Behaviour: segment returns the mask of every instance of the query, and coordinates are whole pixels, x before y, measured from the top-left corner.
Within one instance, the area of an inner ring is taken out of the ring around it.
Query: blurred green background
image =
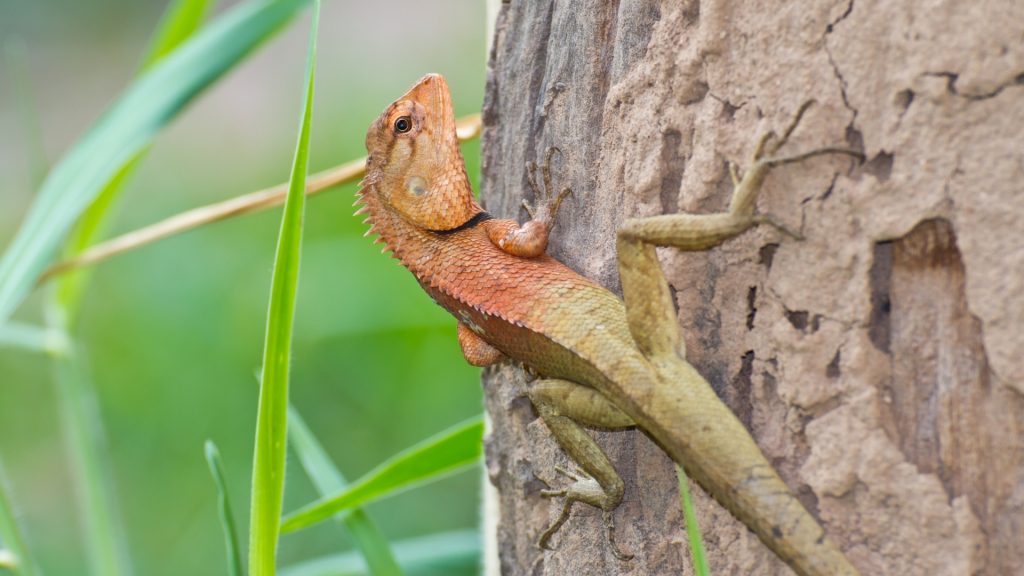
[[[255,373],[260,363],[271,269],[280,209],[209,226],[97,265],[77,329],[98,394],[121,513],[136,575],[223,574],[224,552],[215,506],[215,490],[203,457],[203,440],[213,439],[221,449],[244,545],[257,394]],[[455,337],[455,323],[421,292],[411,276],[362,236],[365,227],[352,215],[353,185],[313,198],[308,205],[293,356],[292,400],[344,473],[352,481],[391,454],[481,411],[478,371],[464,364]],[[25,46],[31,115],[17,104],[9,58],[0,61],[0,247],[10,241],[32,198],[31,148],[37,135],[50,162],[56,161],[130,81],[166,4],[156,0],[0,0],[0,44]],[[180,211],[282,182],[288,178],[298,124],[309,17],[307,12],[198,100],[160,137],[125,191],[110,234],[134,229]],[[372,2],[323,1],[310,169],[320,170],[362,155],[365,129],[381,110],[426,72],[440,72],[449,79],[458,115],[479,111],[483,97],[486,17],[483,2],[405,0]],[[85,573],[78,512],[49,357],[0,347],[0,453],[33,551],[47,575]],[[391,540],[476,525],[481,471],[477,469],[371,506],[368,511]],[[281,565],[350,548],[339,525],[329,523],[282,538]],[[291,458],[284,509],[291,510],[315,498],[315,492]],[[14,318],[40,324],[42,298],[36,293]],[[472,178],[478,174],[478,143],[463,147]],[[217,14],[236,3],[221,1]]]

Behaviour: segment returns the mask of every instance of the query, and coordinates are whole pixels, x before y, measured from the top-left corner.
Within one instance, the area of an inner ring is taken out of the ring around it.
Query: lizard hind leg
[[[564,489],[541,491],[544,497],[560,497],[564,499],[560,515],[540,536],[538,546],[549,550],[549,541],[568,519],[574,503],[581,502],[601,509],[611,551],[619,560],[630,560],[632,555],[621,550],[616,541],[612,513],[622,501],[625,485],[605,453],[583,428],[580,424],[609,429],[627,428],[634,425],[633,420],[595,390],[570,381],[546,378],[529,384],[528,394],[541,417],[560,446],[586,473],[573,473],[560,468],[555,469],[573,482]]]
[[[702,215],[676,214],[628,220],[619,231],[617,242],[620,276],[629,330],[640,351],[649,360],[662,385],[653,387],[646,397],[649,422],[642,423],[647,430],[695,480],[739,518],[801,576],[854,576],[859,574],[782,481],[741,422],[722,403],[706,380],[686,360],[674,304],[665,275],[655,251],[655,246],[669,246],[692,251],[711,248],[765,220],[753,214],[756,199],[763,180],[772,167],[830,153],[857,154],[845,149],[824,148],[793,156],[772,157],[785,143],[807,106],[803,107],[781,138],[769,133],[760,137],[756,144],[753,163],[741,178],[733,171],[735,186],[728,212]]]
[[[826,154],[844,154],[863,159],[861,152],[841,147],[826,147],[788,156],[776,155],[786,143],[813,101],[808,101],[802,105],[780,137],[771,131],[764,133],[757,139],[750,166],[740,178],[735,166],[729,165],[734,187],[728,211],[714,214],[671,214],[627,220],[619,231],[617,240],[620,274],[630,330],[638,345],[647,357],[653,360],[664,354],[670,354],[685,358],[684,346],[679,335],[673,304],[665,277],[654,250],[655,246],[667,246],[689,251],[706,250],[742,233],[754,225],[766,223],[799,240],[799,235],[786,229],[768,217],[754,214],[756,200],[764,179],[772,168]]]

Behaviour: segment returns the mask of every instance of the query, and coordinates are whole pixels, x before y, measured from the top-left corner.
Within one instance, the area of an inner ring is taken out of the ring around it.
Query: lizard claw
[[[581,475],[561,466],[555,466],[554,470],[558,473],[574,481],[578,481],[581,480]]]
[[[551,188],[550,165],[552,159],[556,153],[560,156],[562,155],[561,150],[555,146],[549,146],[545,152],[545,159],[542,167],[542,175],[544,180],[545,188],[550,192]]]
[[[560,207],[563,200],[568,196],[572,196],[572,190],[568,187],[564,187],[559,193],[554,200],[552,205],[550,209],[552,219],[554,219]]]
[[[535,212],[531,204],[524,198],[521,203],[522,208],[527,212],[531,219],[535,219]]]
[[[525,165],[527,172],[527,177],[529,185],[535,196],[536,197],[541,197],[542,193],[536,181],[536,176],[537,164],[532,161],[527,161]]]
[[[544,482],[545,484],[549,486],[549,489],[540,491],[540,495],[545,498],[549,498],[566,496],[570,490],[566,489],[550,489],[550,483]],[[575,482],[580,482],[584,478],[580,475],[560,466],[555,466],[556,473],[560,474]]]

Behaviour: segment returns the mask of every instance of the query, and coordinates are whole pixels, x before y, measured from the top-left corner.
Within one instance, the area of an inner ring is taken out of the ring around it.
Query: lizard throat
[[[365,215],[364,224],[369,224],[369,228],[363,236],[377,236],[373,242],[383,244],[382,252],[389,253],[416,274],[427,273],[426,263],[435,253],[433,246],[456,232],[472,228],[476,225],[491,218],[480,206],[475,206],[471,216],[452,228],[432,229],[419,227],[407,220],[382,201],[376,188],[378,184],[375,174],[371,173],[364,179],[355,205],[363,205],[357,210],[356,215]]]

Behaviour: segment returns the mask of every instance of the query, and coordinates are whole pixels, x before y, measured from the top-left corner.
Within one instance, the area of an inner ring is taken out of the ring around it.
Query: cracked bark
[[[1010,574],[1024,563],[1024,340],[1024,201],[1024,4],[1011,0],[886,3],[878,0],[748,3],[644,0],[510,1],[500,11],[489,69],[484,116],[483,202],[497,216],[523,218],[518,202],[528,190],[523,165],[556,144],[565,152],[554,168],[560,183],[574,188],[553,236],[552,253],[580,272],[618,290],[613,232],[626,217],[724,210],[730,193],[727,161],[744,162],[759,131],[781,127],[806,98],[817,100],[789,149],[840,144],[862,147],[870,161],[853,171],[844,159],[825,158],[781,169],[767,180],[758,209],[804,236],[799,242],[763,227],[708,253],[659,252],[675,295],[689,358],[748,426],[781,475],[865,574],[935,575]],[[690,574],[672,464],[640,432],[594,433],[627,482],[625,502],[616,514],[619,541],[638,556],[630,563],[617,562],[607,549],[598,512],[580,505],[555,539],[553,553],[536,549],[536,536],[557,516],[559,504],[538,497],[546,483],[562,484],[552,468],[568,463],[522,394],[522,374],[513,367],[487,372],[487,406],[495,427],[487,442],[488,473],[501,498],[497,564],[503,574]],[[714,574],[789,574],[752,534],[697,489],[695,496]]]

